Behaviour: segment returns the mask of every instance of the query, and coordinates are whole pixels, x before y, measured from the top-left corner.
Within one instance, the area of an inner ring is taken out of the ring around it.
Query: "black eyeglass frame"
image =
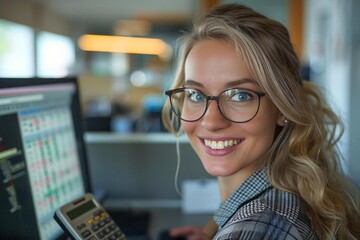
[[[214,100],[216,101],[219,110],[223,117],[228,120],[235,123],[245,123],[250,121],[254,118],[256,117],[260,108],[261,97],[265,96],[266,94],[262,92],[257,92],[252,90],[244,89],[243,90],[249,91],[257,95],[258,99],[258,104],[257,109],[253,117],[245,121],[236,121],[232,120],[225,116],[220,107],[220,95],[229,90],[236,89],[242,89],[240,88],[230,88],[223,91],[217,96],[209,96],[205,94],[201,90],[194,88],[182,87],[180,88],[172,89],[165,91],[165,96],[166,94],[169,98],[171,108],[175,115],[180,119],[187,122],[194,122],[200,120],[205,114],[209,106],[209,101]],[[206,100],[206,106],[204,111],[202,115],[198,118],[194,120],[188,120],[184,119],[180,116],[178,114],[175,110],[176,109],[173,104],[171,96],[175,93],[181,91],[185,90],[186,89],[193,89],[201,93],[205,96]]]

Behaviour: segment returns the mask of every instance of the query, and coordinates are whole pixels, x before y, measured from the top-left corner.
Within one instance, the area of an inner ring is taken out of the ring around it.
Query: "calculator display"
[[[74,209],[68,212],[67,211],[67,216],[72,220],[80,216],[85,213],[94,208],[96,208],[96,206],[92,200],[89,201]]]
[[[56,221],[71,239],[78,240],[127,240],[125,235],[107,212],[96,200],[91,193],[86,193],[80,198],[68,203],[56,210],[54,217]]]

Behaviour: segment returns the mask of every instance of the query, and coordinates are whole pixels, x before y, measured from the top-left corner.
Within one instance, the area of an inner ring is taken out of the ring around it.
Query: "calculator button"
[[[101,239],[105,237],[105,234],[101,231],[96,234],[96,235]]]
[[[111,231],[115,230],[116,229],[116,225],[114,223],[110,225],[109,228]]]
[[[93,236],[88,239],[89,240],[97,240],[97,238]]]
[[[116,231],[118,232],[115,232],[113,236],[117,237],[115,238],[118,239],[124,235],[121,231]]]
[[[122,233],[118,236],[117,234],[117,239],[121,240],[125,240],[126,238],[126,236]]]
[[[94,212],[93,215],[94,216],[101,215],[99,214],[103,213],[103,210],[98,210]]]
[[[85,238],[91,235],[91,232],[88,230],[87,230],[83,232],[82,231],[81,235],[84,239]]]
[[[106,234],[108,234],[112,231],[108,228],[106,228],[102,231]]]
[[[101,221],[97,224],[101,227],[105,226],[106,223],[103,221]]]
[[[91,227],[92,231],[96,232],[97,231],[101,228],[96,224],[92,226]]]
[[[86,225],[85,223],[80,223],[82,224],[78,224],[76,227],[78,231],[79,230],[83,229]]]

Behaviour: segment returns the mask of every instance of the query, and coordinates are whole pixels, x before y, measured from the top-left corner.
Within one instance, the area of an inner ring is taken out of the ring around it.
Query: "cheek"
[[[274,125],[264,124],[264,122],[255,122],[255,121],[243,128],[243,132],[246,138],[246,145],[248,149],[252,152],[255,148],[257,152],[261,149],[264,149],[260,151],[262,152],[264,151],[270,147],[273,141],[275,134],[275,129]]]
[[[272,108],[271,105],[267,106],[266,110],[260,111],[259,112],[257,116],[251,121],[249,123],[248,127],[246,128],[249,134],[254,136],[261,137],[263,141],[264,141],[268,142],[270,146],[275,136],[275,132],[277,127],[277,114],[278,116],[277,110]]]
[[[188,135],[192,133],[190,132],[193,132],[196,126],[196,122],[187,122],[183,121],[182,120],[181,125],[186,134],[188,134]]]
[[[187,136],[189,140],[190,145],[191,145],[195,152],[197,152],[199,155],[201,152],[201,151],[199,152],[200,147],[198,145],[197,137],[194,133],[196,128],[196,122],[186,122],[182,121],[181,125],[183,130]]]
[[[275,135],[276,124],[272,122],[269,123],[265,124],[260,124],[253,128],[253,131],[250,133],[248,134],[254,136],[258,141],[270,147],[274,139]]]

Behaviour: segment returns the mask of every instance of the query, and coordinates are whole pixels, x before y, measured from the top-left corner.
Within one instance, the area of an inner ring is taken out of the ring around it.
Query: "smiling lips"
[[[241,142],[241,140],[236,140],[238,139],[232,140],[218,141],[208,140],[204,139],[205,146],[209,147],[209,148],[217,150],[220,149],[224,149],[229,147],[234,146]]]

